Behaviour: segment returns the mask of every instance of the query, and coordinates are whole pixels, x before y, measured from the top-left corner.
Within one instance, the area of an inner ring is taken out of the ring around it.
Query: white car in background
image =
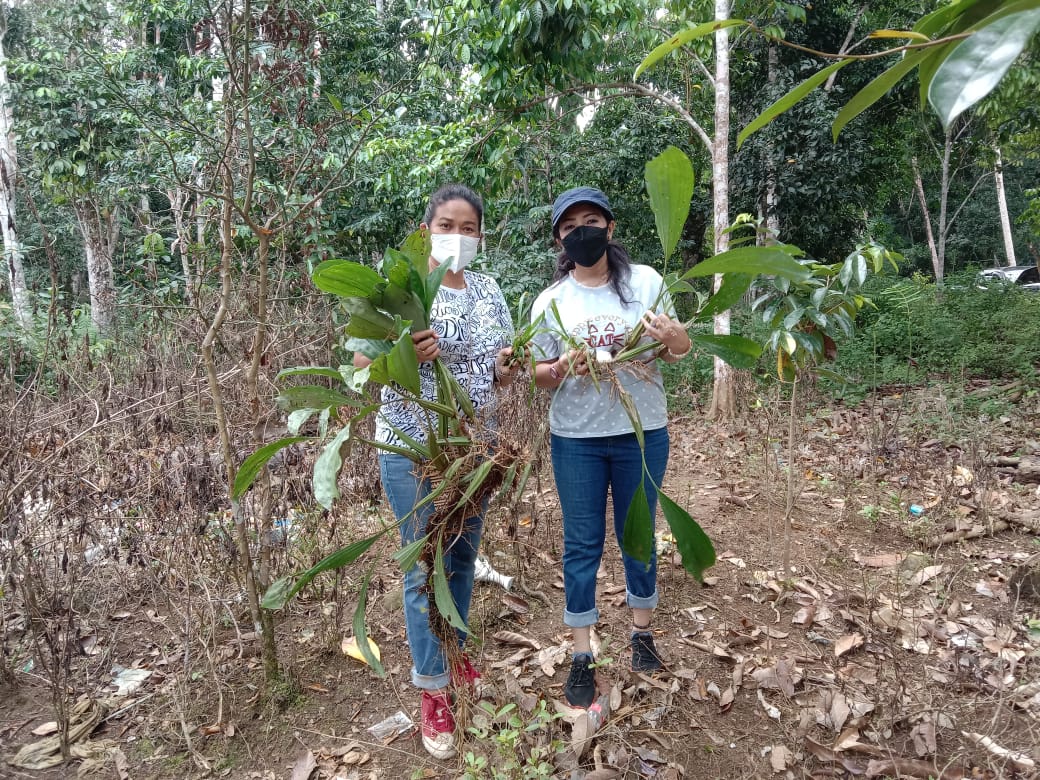
[[[991,285],[1004,286],[1015,286],[1031,292],[1040,292],[1040,269],[1035,265],[1016,265],[983,269],[977,274],[975,284],[977,289],[988,289]]]

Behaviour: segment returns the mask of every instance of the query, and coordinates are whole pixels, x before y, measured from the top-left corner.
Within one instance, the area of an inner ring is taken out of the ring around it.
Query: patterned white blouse
[[[440,287],[431,310],[431,326],[439,338],[440,358],[470,397],[478,414],[490,424],[494,417],[495,393],[493,389],[495,359],[499,351],[511,342],[513,334],[511,315],[498,284],[490,276],[466,270],[464,274],[466,285],[463,289]],[[401,447],[402,443],[389,426],[395,427],[416,440],[426,442],[427,426],[436,424],[435,415],[404,399],[400,393],[388,386],[382,389],[383,405],[376,421],[376,440]],[[436,384],[431,362],[419,366],[422,398],[436,401]]]

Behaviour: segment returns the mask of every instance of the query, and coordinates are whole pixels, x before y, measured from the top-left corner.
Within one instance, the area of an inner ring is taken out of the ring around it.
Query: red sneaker
[[[422,727],[422,742],[425,749],[435,758],[442,760],[449,759],[456,755],[455,736],[455,723],[451,708],[450,699],[448,693],[433,694],[424,690],[421,695]]]
[[[469,688],[473,690],[478,697],[482,694],[482,687],[481,675],[473,666],[467,654],[462,654],[460,663],[452,670],[452,678],[456,686]]]

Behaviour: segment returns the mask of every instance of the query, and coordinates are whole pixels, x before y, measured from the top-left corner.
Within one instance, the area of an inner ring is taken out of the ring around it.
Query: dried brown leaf
[[[318,765],[314,753],[309,750],[295,762],[292,772],[291,780],[308,780]]]
[[[770,750],[770,765],[773,772],[777,773],[785,771],[789,766],[793,765],[795,758],[793,753],[785,745],[774,745]]]
[[[834,643],[834,653],[836,658],[838,658],[854,649],[862,646],[864,642],[864,638],[862,634],[858,633],[843,635]]]

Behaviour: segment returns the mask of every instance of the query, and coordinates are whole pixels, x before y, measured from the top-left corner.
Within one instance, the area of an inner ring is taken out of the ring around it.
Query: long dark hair
[[[626,249],[620,243],[610,240],[606,251],[607,255],[608,275],[610,285],[623,305],[631,304],[629,282],[631,275],[631,259]],[[563,251],[557,256],[557,265],[553,277],[553,284],[566,277],[575,266],[575,262]],[[558,236],[559,231],[553,231]]]
[[[461,200],[467,202],[474,208],[478,215],[479,228],[483,230],[483,220],[484,208],[481,196],[465,185],[453,183],[440,186],[430,197],[423,220],[427,225],[431,222],[438,208],[445,203],[456,200]]]

